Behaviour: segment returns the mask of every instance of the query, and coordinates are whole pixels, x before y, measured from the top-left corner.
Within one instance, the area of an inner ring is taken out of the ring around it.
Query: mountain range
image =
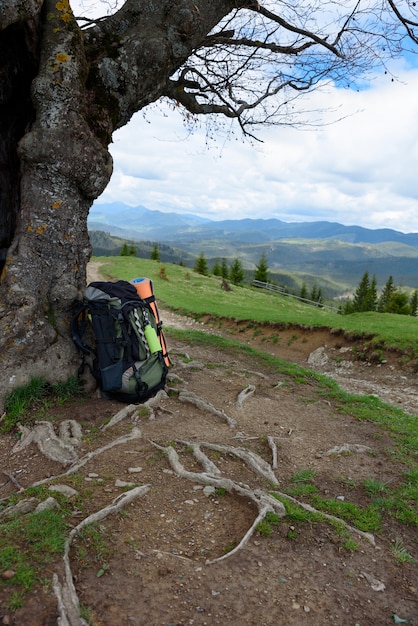
[[[87,221],[90,230],[101,230],[134,241],[148,240],[170,242],[189,242],[196,239],[205,240],[213,239],[255,244],[287,239],[334,239],[348,243],[367,243],[374,244],[386,242],[402,243],[409,246],[418,246],[418,233],[407,234],[390,229],[369,229],[358,226],[345,226],[341,224],[327,221],[292,223],[285,222],[275,218],[267,219],[249,219],[213,221],[190,214],[180,214],[150,210],[142,206],[131,207],[121,203],[93,204]]]

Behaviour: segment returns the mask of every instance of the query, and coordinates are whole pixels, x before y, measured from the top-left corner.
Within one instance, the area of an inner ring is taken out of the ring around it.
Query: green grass
[[[19,423],[28,424],[35,419],[39,419],[43,408],[49,409],[54,401],[57,405],[61,405],[66,401],[71,400],[82,395],[81,387],[77,378],[71,378],[64,382],[59,382],[52,385],[48,383],[42,378],[33,378],[27,385],[16,388],[5,398],[5,414],[0,424],[0,434],[9,432]],[[36,414],[29,413],[30,411],[36,409]]]
[[[14,576],[8,580],[0,579],[0,587],[11,589],[8,604],[9,610],[15,610],[22,605],[26,593],[32,590],[37,580],[44,576],[46,564],[55,560],[63,551],[67,528],[67,524],[63,515],[52,511],[44,511],[37,513],[31,513],[1,524],[0,543],[0,571],[10,570],[14,572]]]
[[[159,277],[160,264],[155,261],[130,257],[97,257],[92,259],[102,264],[101,272],[105,278],[130,280],[139,276],[152,278],[158,301],[175,310],[192,315],[198,318],[206,314],[240,320],[248,320],[288,325],[299,324],[310,326],[340,329],[355,336],[369,336],[378,347],[382,341],[386,346],[404,350],[410,350],[418,359],[418,347],[415,340],[418,328],[418,318],[392,314],[383,314],[372,312],[341,315],[329,310],[308,306],[292,298],[250,287],[234,287],[230,293],[220,288],[220,278],[202,276],[184,267],[172,264],[164,264],[167,281]]]

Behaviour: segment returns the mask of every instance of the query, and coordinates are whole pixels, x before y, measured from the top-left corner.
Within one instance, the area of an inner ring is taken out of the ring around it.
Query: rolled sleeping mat
[[[130,281],[134,286],[140,298],[146,302],[150,307],[154,315],[157,325],[157,335],[162,349],[162,353],[165,363],[168,367],[172,364],[168,354],[167,346],[164,334],[162,330],[162,322],[160,318],[155,296],[154,293],[152,280],[148,278],[136,278]]]

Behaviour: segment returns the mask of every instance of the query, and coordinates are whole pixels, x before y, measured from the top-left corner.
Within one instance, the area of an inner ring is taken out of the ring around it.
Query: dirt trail
[[[170,394],[158,399],[146,412],[141,406],[128,410],[124,419],[108,421],[124,407],[97,397],[49,409],[44,419],[53,418],[56,430],[67,419],[77,420],[83,429],[83,441],[72,448],[79,461],[66,466],[46,458],[34,441],[22,449],[12,435],[0,437],[0,464],[16,477],[24,488],[39,480],[71,486],[78,493],[67,500],[73,511],[70,524],[75,528],[84,518],[104,510],[135,486],[142,492],[119,512],[102,518],[95,526],[99,537],[88,533],[75,536],[68,556],[75,590],[90,626],[200,626],[220,624],[257,626],[390,625],[397,619],[408,619],[408,626],[418,626],[418,586],[416,563],[397,562],[392,549],[398,540],[417,559],[416,530],[383,513],[383,522],[372,531],[374,542],[342,521],[338,523],[275,515],[257,531],[252,527],[272,492],[293,492],[297,501],[304,503],[303,487],[315,488],[318,497],[351,503],[368,511],[372,496],[363,485],[365,480],[389,486],[401,480],[405,468],[396,461],[395,442],[375,425],[342,413],[332,400],[323,398],[313,380],[297,381],[239,352],[173,338],[168,331],[170,350],[174,363],[169,382]],[[370,367],[359,366],[339,337],[293,329],[293,335],[280,332],[277,344],[270,340],[267,327],[262,335],[236,325],[219,328],[174,315],[165,309],[161,313],[167,328],[178,326],[224,333],[306,366],[309,355],[326,353],[328,361],[314,367],[338,370],[343,359],[348,361],[346,382],[353,388],[355,379],[381,388]],[[58,619],[57,599],[49,583],[54,571],[62,585],[66,580],[61,562],[54,562],[44,573],[36,592],[27,594],[23,606],[13,613],[6,608],[12,589],[10,582],[0,581],[0,623],[21,626],[52,626]],[[398,376],[395,359],[374,370],[376,376],[383,372]],[[10,483],[2,490],[5,497],[16,489]],[[350,443],[345,452],[335,448]],[[73,477],[71,467],[79,467]]]

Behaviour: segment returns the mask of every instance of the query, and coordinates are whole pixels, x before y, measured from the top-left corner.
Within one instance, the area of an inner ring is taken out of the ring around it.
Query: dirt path
[[[68,556],[76,593],[91,626],[200,626],[222,624],[258,626],[307,625],[381,626],[394,623],[394,617],[408,620],[408,626],[418,626],[418,585],[416,564],[396,561],[392,548],[398,540],[416,559],[416,530],[384,514],[382,524],[373,531],[374,543],[355,529],[326,520],[316,522],[299,516],[269,515],[271,523],[249,534],[245,545],[240,545],[272,492],[293,492],[303,504],[303,486],[314,488],[320,497],[353,504],[366,510],[372,500],[364,481],[390,485],[402,480],[403,466],[396,462],[394,441],[372,424],[340,412],[334,402],[323,398],[313,380],[297,381],[259,361],[250,361],[244,353],[171,338],[169,346],[174,363],[169,382],[170,394],[159,399],[146,413],[141,407],[128,411],[124,419],[109,421],[123,406],[100,398],[49,409],[56,425],[69,418],[79,422],[83,431],[83,443],[72,448],[78,460],[68,466],[44,458],[35,442],[21,448],[13,436],[1,436],[0,460],[25,488],[39,480],[71,486],[78,494],[69,497],[73,528],[89,515],[102,511],[135,486],[143,490],[119,512],[102,518],[96,526],[97,534],[76,535]],[[52,626],[58,619],[57,599],[49,584],[38,585],[36,593],[27,594],[23,607],[12,613],[6,608],[12,587],[0,581],[0,623],[24,626]],[[351,358],[347,348],[322,336],[280,336],[278,344],[249,330],[238,333],[243,340],[288,358],[291,349],[295,362],[305,363],[314,350],[325,346],[329,361],[318,367],[329,366],[334,350],[343,360]],[[214,332],[215,328],[162,311],[166,328],[187,325]],[[52,563],[42,578],[47,582],[55,571],[61,584],[66,582],[61,563]],[[328,454],[343,443],[358,446],[350,452]],[[223,332],[236,336],[240,329],[223,327]],[[3,490],[5,497],[14,490],[13,484]]]

